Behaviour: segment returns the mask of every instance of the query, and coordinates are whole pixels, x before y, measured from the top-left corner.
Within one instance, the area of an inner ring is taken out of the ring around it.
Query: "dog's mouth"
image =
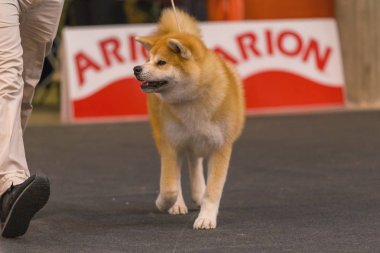
[[[143,81],[140,87],[144,92],[155,92],[159,90],[162,87],[168,84],[168,81],[164,81],[166,80],[162,81]]]

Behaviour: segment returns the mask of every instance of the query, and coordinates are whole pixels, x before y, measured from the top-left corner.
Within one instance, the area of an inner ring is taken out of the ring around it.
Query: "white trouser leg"
[[[36,85],[40,76],[42,69],[43,60],[50,47],[55,34],[63,3],[63,0],[0,0],[0,194],[7,190],[13,182],[14,186],[21,183],[30,176],[25,156],[23,137],[23,133],[32,108],[31,103]]]
[[[49,53],[57,30],[64,0],[17,0],[19,1],[22,13],[20,20],[20,27],[22,46],[24,52],[23,57],[23,62],[24,70],[23,72],[24,88],[21,111],[21,124],[24,131],[32,111],[32,102],[35,88],[40,78],[45,56]],[[30,8],[30,2],[33,4],[32,8]]]
[[[19,26],[19,16],[20,8],[17,0],[10,1],[1,1],[0,4],[0,193],[2,194],[12,183],[16,184],[21,183],[29,176],[29,173],[25,157],[20,114],[22,109],[20,107],[23,94],[23,84],[22,73],[23,69],[22,50]]]

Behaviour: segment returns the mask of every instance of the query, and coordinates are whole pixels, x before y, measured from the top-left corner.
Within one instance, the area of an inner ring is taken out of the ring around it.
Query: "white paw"
[[[188,209],[186,205],[184,204],[186,203],[177,203],[168,210],[169,214],[174,215],[184,215],[188,213]]]
[[[204,230],[215,229],[216,227],[216,217],[215,219],[211,219],[207,217],[198,217],[195,221],[193,227],[193,228],[197,230]]]

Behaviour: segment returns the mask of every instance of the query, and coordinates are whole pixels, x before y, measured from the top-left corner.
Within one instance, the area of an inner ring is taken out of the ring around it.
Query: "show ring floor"
[[[187,169],[183,169],[185,198],[191,210],[186,216],[173,216],[158,212],[154,204],[158,189],[160,163],[147,122],[105,125],[53,126],[33,126],[28,128],[25,137],[28,160],[32,172],[43,172],[49,176],[51,183],[51,198],[47,205],[32,221],[28,233],[17,239],[0,239],[0,253],[46,252],[53,253],[81,252],[85,253],[148,252],[353,252],[380,252],[380,111],[365,112],[346,112],[297,116],[255,117],[249,118],[242,136],[235,145],[228,178],[222,199],[217,229],[210,231],[195,231],[191,228],[198,213],[190,202]]]

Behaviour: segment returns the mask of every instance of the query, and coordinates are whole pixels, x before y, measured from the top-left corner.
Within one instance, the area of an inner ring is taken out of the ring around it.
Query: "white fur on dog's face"
[[[153,82],[165,81],[169,83],[173,82],[173,80],[177,76],[176,71],[174,67],[169,65],[166,60],[158,56],[150,56],[148,60],[145,64],[141,65],[143,71],[137,76],[138,80],[142,81]],[[166,89],[167,85],[163,85],[162,87],[147,89],[143,89],[143,91],[148,93],[157,92],[161,92]]]
[[[137,76],[138,80],[143,81],[143,85],[141,86],[144,92],[149,93],[155,93],[168,103],[176,103],[191,100],[195,98],[199,92],[198,85],[198,79],[200,75],[200,69],[196,64],[192,64],[191,72],[186,74],[176,62],[172,62],[175,57],[166,58],[157,54],[155,55],[150,55],[148,61],[144,64],[140,66],[142,69],[141,73]],[[148,86],[144,88],[144,84],[147,84],[154,81],[154,83],[161,82],[158,88]],[[166,63],[162,65],[163,61]]]

